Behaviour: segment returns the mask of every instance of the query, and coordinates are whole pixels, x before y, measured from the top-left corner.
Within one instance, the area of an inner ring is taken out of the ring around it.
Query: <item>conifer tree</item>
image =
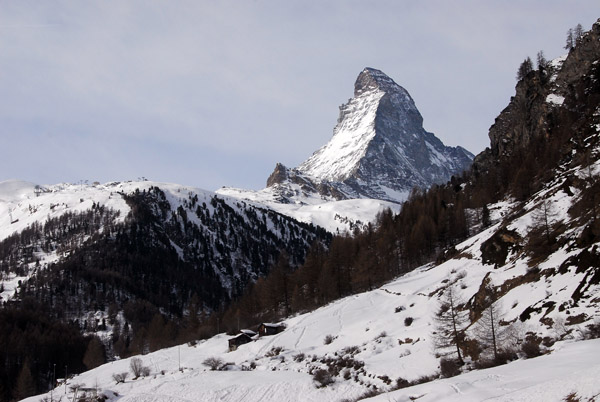
[[[567,50],[569,50],[573,48],[575,44],[574,35],[573,29],[570,28],[567,32],[566,44],[565,44],[564,48]]]
[[[454,349],[452,353],[456,352],[457,359],[460,365],[464,364],[461,351],[464,340],[464,330],[468,323],[468,311],[459,310],[459,307],[463,302],[455,288],[455,284],[451,283],[445,290],[439,303],[439,307],[434,316],[435,326],[435,345],[438,350]]]
[[[88,370],[92,369],[99,366],[105,362],[105,352],[104,347],[102,343],[98,338],[94,336],[90,341],[86,350],[83,360],[83,362]]]
[[[14,393],[15,399],[19,400],[23,399],[36,393],[36,388],[34,379],[31,372],[29,360],[30,359],[26,359],[23,365],[19,375],[17,381]]]
[[[487,296],[486,298],[487,306],[480,317],[475,326],[474,332],[479,342],[488,352],[492,354],[494,363],[500,363],[500,356],[508,342],[510,335],[510,329],[507,325],[503,325],[503,320],[504,314],[500,302],[498,302],[495,292],[492,288],[486,288]]]
[[[526,77],[532,70],[533,72],[533,65],[532,61],[530,57],[527,57],[521,64],[518,70],[517,76],[517,80],[519,81]]]
[[[576,45],[583,36],[585,32],[581,24],[577,24],[573,31],[573,38]]]

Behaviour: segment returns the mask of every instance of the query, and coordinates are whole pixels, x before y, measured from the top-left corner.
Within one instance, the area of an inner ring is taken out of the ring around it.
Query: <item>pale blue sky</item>
[[[294,168],[330,139],[338,114],[338,107],[352,95],[355,78],[365,66],[379,68],[410,92],[423,116],[425,127],[448,145],[460,145],[477,154],[489,144],[487,130],[514,93],[515,77],[519,62],[543,49],[548,59],[562,55],[567,30],[580,22],[588,30],[600,15],[599,1],[459,1],[258,0],[252,1],[56,1],[0,0],[0,181],[17,178],[43,184],[63,182],[129,180],[144,176],[152,180],[180,183],[213,190],[223,185],[261,189],[277,161]]]

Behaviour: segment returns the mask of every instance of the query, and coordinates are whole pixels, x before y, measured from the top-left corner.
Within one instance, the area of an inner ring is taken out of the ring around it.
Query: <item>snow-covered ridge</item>
[[[61,215],[67,211],[80,212],[90,209],[95,202],[121,212],[121,220],[129,213],[129,208],[119,193],[123,191],[127,192],[144,185],[144,182],[93,184],[69,184],[65,183],[53,185],[37,185],[32,183],[16,180],[0,181],[0,240],[4,239],[14,233],[19,232],[35,222],[42,222]]]
[[[51,264],[63,261],[72,253],[87,252],[86,243],[93,235],[106,236],[114,241],[116,225],[124,224],[129,216],[136,220],[135,215],[130,215],[132,202],[137,206],[143,205],[155,214],[152,227],[159,227],[167,240],[153,245],[156,250],[167,253],[174,249],[180,259],[206,270],[214,271],[224,292],[229,294],[265,272],[280,249],[276,242],[297,244],[294,258],[303,259],[302,243],[306,249],[317,237],[317,228],[284,218],[264,204],[233,198],[196,188],[174,184],[145,181],[84,184],[63,184],[40,186],[30,183],[13,180],[0,183],[0,242],[12,235],[27,230],[36,232],[36,237],[19,238],[6,249],[3,262],[11,265],[7,272],[0,272],[0,301],[12,298],[19,283],[25,281]],[[254,244],[260,248],[260,258],[250,261],[248,248],[243,251],[236,247],[242,237],[247,244]],[[59,218],[65,220],[57,234],[45,234],[47,223],[54,227]],[[97,226],[85,225],[89,232],[72,222],[82,219],[97,221]],[[153,242],[154,238],[150,234],[146,241]],[[195,230],[194,238],[187,229]],[[331,213],[325,212],[323,216],[328,217]],[[113,229],[105,232],[107,226]]]
[[[354,228],[361,228],[366,224],[373,221],[379,213],[386,209],[390,209],[396,213],[400,210],[400,204],[374,199],[357,199],[337,200],[316,195],[303,193],[299,186],[290,184],[288,189],[293,188],[297,194],[304,194],[299,196],[297,202],[281,203],[275,190],[269,187],[259,191],[252,191],[227,187],[217,190],[217,194],[234,198],[241,199],[263,205],[284,215],[289,216],[301,222],[310,223],[320,226],[332,233],[353,232]]]

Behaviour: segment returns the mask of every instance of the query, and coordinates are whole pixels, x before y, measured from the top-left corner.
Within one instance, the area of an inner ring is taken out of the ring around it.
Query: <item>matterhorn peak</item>
[[[377,90],[387,92],[397,90],[402,90],[404,89],[394,82],[391,78],[381,71],[367,66],[359,75],[355,83],[354,96],[356,97],[366,92]]]
[[[423,119],[408,91],[399,85],[382,71],[372,68],[365,68],[359,75],[355,83],[354,97],[340,107],[340,114],[331,140],[297,168],[297,171],[309,177],[316,183],[324,184],[341,183],[337,187],[350,198],[361,197],[398,201],[404,200],[413,187],[427,188],[433,184],[443,182],[468,167],[473,156],[467,151],[461,148],[446,147],[440,140],[423,128]]]
[[[446,147],[435,135],[423,129],[423,119],[408,91],[380,70],[368,67],[360,72],[354,86],[354,96],[341,106],[337,124],[329,141],[295,169],[289,169],[278,163],[266,186],[276,193],[276,198],[288,202],[304,202],[302,197],[316,193],[325,199],[345,199],[366,198],[384,200],[398,203],[405,201],[413,187],[427,188],[434,184],[448,181],[452,175],[460,173],[470,165],[473,155],[461,147]]]

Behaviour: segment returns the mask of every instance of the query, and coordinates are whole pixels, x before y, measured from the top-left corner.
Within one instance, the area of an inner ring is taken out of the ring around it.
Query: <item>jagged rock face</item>
[[[600,19],[593,26],[578,42],[577,46],[571,49],[566,59],[553,62],[548,69],[546,76],[540,74],[537,70],[530,73],[517,83],[515,96],[511,98],[509,105],[501,112],[490,129],[489,134],[491,145],[491,157],[498,159],[506,159],[516,155],[520,152],[528,152],[528,148],[532,140],[541,138],[546,139],[553,135],[552,131],[556,129],[556,121],[560,119],[559,113],[565,112],[555,110],[558,104],[550,98],[563,100],[568,104],[576,104],[583,94],[577,94],[575,89],[582,78],[588,75],[598,63],[600,52]]]
[[[473,155],[461,147],[447,147],[431,133],[424,130],[422,117],[409,93],[381,71],[367,67],[359,75],[355,84],[354,97],[340,107],[340,114],[331,140],[297,168],[290,170],[284,176],[279,165],[266,185],[271,186],[289,179],[291,170],[295,177],[302,176],[304,181],[313,182],[321,194],[338,198],[373,198],[391,201],[403,201],[413,187],[427,188],[433,184],[447,181],[454,174],[460,173],[470,165]]]

